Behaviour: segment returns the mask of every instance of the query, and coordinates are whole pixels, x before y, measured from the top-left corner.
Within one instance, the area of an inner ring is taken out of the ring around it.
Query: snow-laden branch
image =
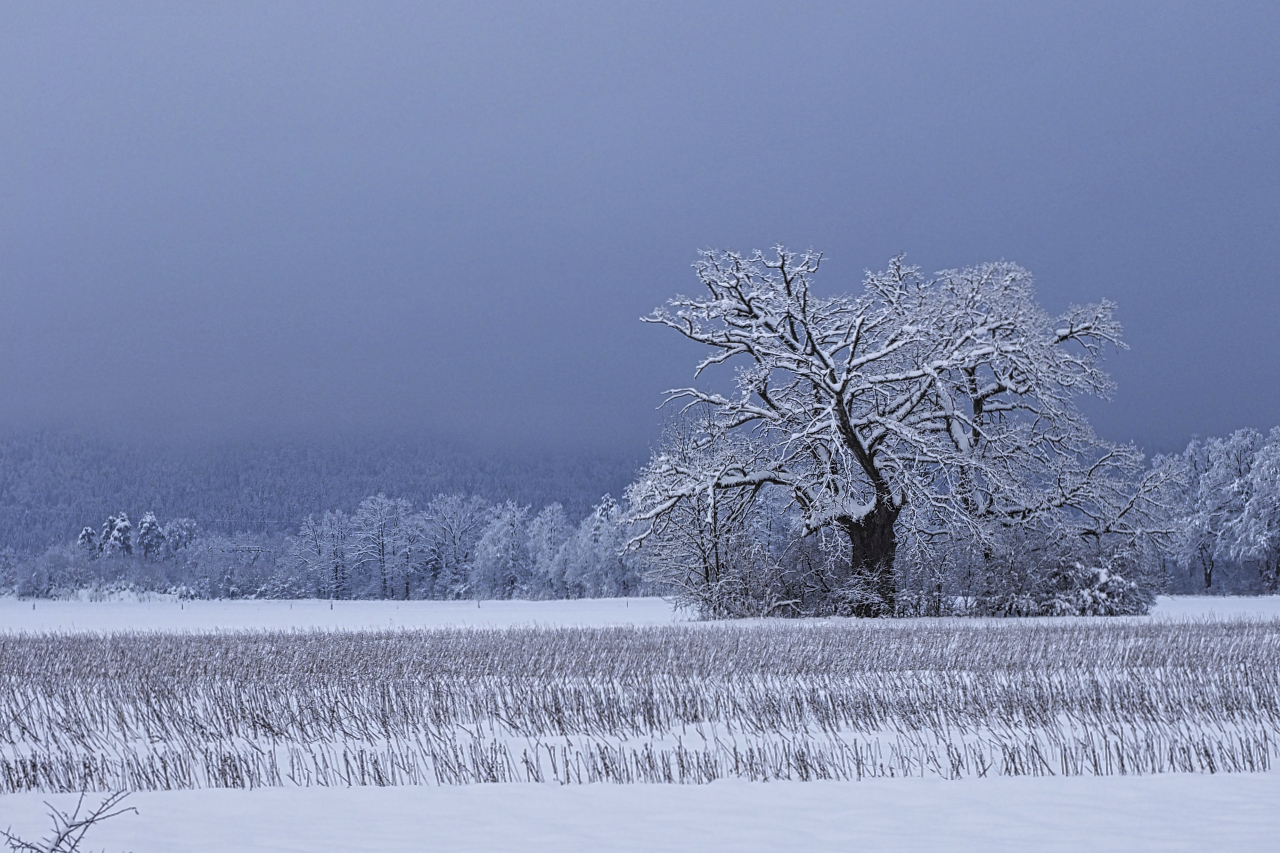
[[[1037,305],[1031,275],[1013,263],[1001,262],[942,272],[928,280],[899,256],[881,273],[867,273],[859,295],[818,296],[812,286],[823,256],[777,248],[772,255],[705,251],[695,265],[703,295],[677,297],[645,318],[709,348],[694,375],[728,361],[738,365],[736,396],[688,388],[668,391],[668,400],[706,408],[704,447],[720,447],[715,455],[690,454],[680,466],[657,456],[644,473],[648,484],[633,499],[634,519],[653,524],[698,495],[783,486],[803,515],[805,530],[842,529],[851,540],[854,565],[882,575],[892,563],[897,521],[905,506],[918,504],[956,530],[1071,516],[1096,535],[1136,529],[1145,491],[1127,493],[1140,454],[1098,440],[1073,402],[1078,394],[1106,395],[1113,387],[1100,362],[1105,347],[1124,347],[1112,303],[1073,307],[1055,320]],[[724,456],[742,431],[752,434],[752,465],[726,464]]]

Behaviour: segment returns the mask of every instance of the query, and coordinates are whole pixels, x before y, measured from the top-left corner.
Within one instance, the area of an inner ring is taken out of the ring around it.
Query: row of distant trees
[[[495,505],[475,496],[441,495],[418,511],[407,501],[380,494],[363,500],[353,514],[334,511],[306,518],[297,534],[287,539],[285,561],[293,588],[288,592],[329,598],[440,599],[565,598],[637,595],[644,587],[638,557],[625,549],[628,528],[616,503],[608,496],[577,524],[573,523],[558,502],[537,512],[509,500]]]
[[[1256,591],[1274,595],[1280,587],[1280,426],[1265,435],[1253,429],[1242,429],[1222,438],[1194,439],[1181,455],[1156,460],[1176,471],[1176,491],[1170,503],[1173,526],[1173,561],[1181,573],[1170,581],[1180,591],[1223,589],[1230,591]]]
[[[707,616],[794,615],[814,589],[833,588],[848,557],[841,538],[823,530],[805,533],[803,517],[782,491],[722,495],[713,503],[705,492],[653,528],[636,519],[636,506],[651,485],[642,474],[621,505],[607,497],[577,523],[555,502],[541,509],[462,494],[439,495],[420,509],[407,500],[379,494],[363,499],[352,511],[333,510],[309,517],[289,535],[206,532],[190,517],[162,521],[148,511],[135,524],[125,511],[111,515],[98,527],[84,526],[77,540],[28,557],[0,551],[0,589],[31,597],[120,590],[168,592],[195,597],[458,599],[603,597],[655,592],[670,595]],[[1244,429],[1222,438],[1195,439],[1179,454],[1154,458],[1150,468],[1163,486],[1153,498],[1165,547],[1102,549],[1091,543],[1064,543],[1032,528],[1013,528],[967,545],[947,536],[938,541],[907,527],[894,569],[899,614],[937,614],[963,612],[1010,615],[1045,613],[1106,613],[1136,609],[1155,592],[1275,593],[1280,585],[1280,426],[1267,434]],[[691,446],[700,428],[686,419],[673,423],[655,460],[706,450]]]
[[[625,549],[628,527],[617,504],[608,496],[576,524],[557,502],[538,511],[511,501],[492,503],[474,495],[440,495],[419,510],[409,500],[378,494],[362,500],[353,511],[332,510],[305,519],[291,535],[225,534],[202,531],[195,519],[177,518],[164,523],[146,511],[135,526],[125,511],[112,515],[99,527],[85,526],[74,544],[58,545],[32,557],[0,556],[0,584],[28,597],[70,595],[80,592],[151,591],[205,598],[251,597],[352,599],[562,598],[635,595],[645,590],[639,556]]]
[[[620,494],[634,474],[639,460],[630,453],[535,453],[500,447],[465,448],[429,435],[400,439],[362,435],[359,440],[317,437],[311,439],[244,441],[216,444],[127,440],[49,430],[38,432],[0,431],[0,552],[9,546],[19,553],[33,553],[75,537],[85,523],[96,526],[110,514],[126,508],[135,527],[141,520],[137,513],[152,509],[161,519],[194,517],[207,533],[290,534],[306,516],[341,507],[351,510],[365,497],[379,492],[404,497],[422,508],[440,493],[476,494],[496,503],[508,500],[538,508],[559,501],[574,520],[584,517],[604,493]]]

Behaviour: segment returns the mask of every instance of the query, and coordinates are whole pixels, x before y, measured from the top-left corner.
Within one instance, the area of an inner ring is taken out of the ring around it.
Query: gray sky
[[[1269,3],[572,3],[232,3],[109,4],[111,15],[72,4],[4,4],[0,26],[0,428],[77,424],[130,435],[233,437],[385,431],[435,433],[516,447],[642,450],[656,437],[661,390],[688,382],[697,350],[637,318],[673,294],[698,288],[690,267],[698,248],[814,247],[828,254],[821,289],[847,292],[898,251],[930,270],[1007,257],[1034,271],[1046,309],[1107,297],[1119,302],[1131,349],[1108,360],[1120,388],[1114,403],[1088,406],[1100,434],[1166,451],[1199,434],[1280,424],[1275,328],[1280,320],[1280,5]]]

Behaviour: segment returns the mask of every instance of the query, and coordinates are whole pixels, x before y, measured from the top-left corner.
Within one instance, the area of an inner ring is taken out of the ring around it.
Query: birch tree
[[[606,495],[581,522],[573,535],[566,540],[558,555],[569,594],[574,597],[617,597],[637,594],[642,587],[637,557],[627,547],[630,536],[630,525],[618,504],[610,495]]]
[[[328,511],[318,517],[308,516],[303,520],[297,535],[287,539],[288,560],[299,574],[309,577],[323,598],[342,599],[350,597],[351,538],[351,519],[342,511]]]

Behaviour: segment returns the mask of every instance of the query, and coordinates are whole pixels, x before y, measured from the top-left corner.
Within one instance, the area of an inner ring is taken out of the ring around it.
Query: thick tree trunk
[[[893,616],[896,605],[896,586],[894,572],[894,561],[896,553],[896,521],[901,509],[888,500],[877,501],[876,508],[861,519],[843,518],[837,521],[848,537],[851,547],[851,573],[859,593],[848,614],[859,617]]]

